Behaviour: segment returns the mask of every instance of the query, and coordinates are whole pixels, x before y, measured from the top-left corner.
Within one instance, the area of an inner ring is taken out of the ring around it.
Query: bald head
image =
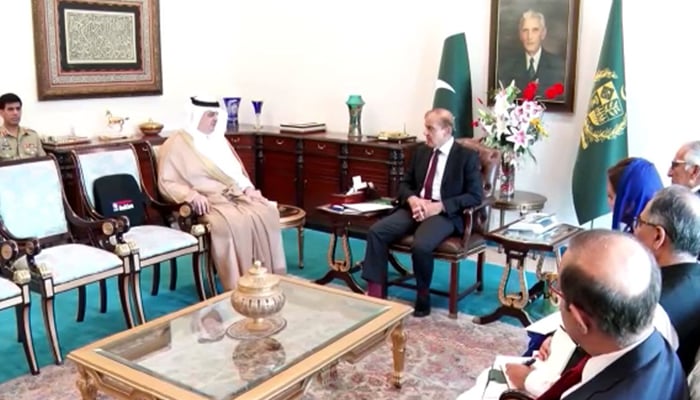
[[[635,340],[638,335],[651,325],[654,311],[660,295],[660,272],[653,257],[643,244],[631,235],[617,231],[605,230],[590,230],[577,235],[571,242],[562,260],[560,275],[560,283],[565,302],[583,311],[593,322],[599,331],[622,345]]]

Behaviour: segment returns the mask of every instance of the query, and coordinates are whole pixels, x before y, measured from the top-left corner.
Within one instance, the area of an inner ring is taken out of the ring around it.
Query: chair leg
[[[204,268],[206,272],[208,286],[209,288],[209,293],[211,293],[212,297],[215,297],[218,293],[216,286],[215,267],[213,263],[213,259],[210,257],[205,255],[206,259],[206,264]]]
[[[301,225],[297,228],[298,244],[298,264],[300,269],[304,269],[304,229],[303,225]]]
[[[199,252],[192,255],[192,266],[194,279],[198,296],[201,302],[207,298],[205,289],[203,279],[202,279],[204,271],[202,271],[201,260],[204,255]]]
[[[170,284],[169,289],[172,291],[176,290],[177,286],[177,276],[178,274],[177,259],[171,259],[170,262]]]
[[[46,332],[56,365],[60,365],[63,363],[62,356],[56,330],[53,297],[45,297],[42,302],[42,308]]]
[[[83,322],[85,317],[86,301],[86,287],[81,285],[78,289],[78,306],[76,320],[78,322]]]
[[[40,371],[35,353],[31,330],[30,317],[30,304],[22,304],[17,306],[16,307],[16,314],[18,318],[18,323],[21,327],[23,347],[29,368],[32,375],[38,375]]]
[[[100,313],[106,313],[108,305],[107,290],[106,280],[104,279],[99,281],[100,301]]]
[[[144,313],[140,284],[140,271],[136,271],[131,274],[131,290],[132,298],[134,301],[134,305],[138,322],[138,324],[144,324],[146,320]]]
[[[21,322],[22,316],[21,314],[22,310],[20,306],[19,305],[15,308],[16,314],[17,342],[21,343],[24,339],[24,333],[23,328]]]
[[[483,271],[485,263],[486,257],[486,253],[487,252],[483,251],[478,254],[477,258],[476,273],[476,291],[479,292],[483,291]]]
[[[127,328],[128,329],[134,328],[134,321],[132,312],[129,300],[129,286],[130,275],[124,274],[120,274],[118,277],[118,289],[119,293],[120,301],[124,315]]]
[[[448,303],[449,318],[453,319],[457,319],[458,313],[458,307],[459,277],[459,263],[455,262],[451,262],[450,267],[449,298]]]
[[[160,267],[160,263],[156,263],[158,264],[153,265],[152,269],[153,273],[151,295],[154,296],[158,295],[160,283],[160,274],[161,270]]]

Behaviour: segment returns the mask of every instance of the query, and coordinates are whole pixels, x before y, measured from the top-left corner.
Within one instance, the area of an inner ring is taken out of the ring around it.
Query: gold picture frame
[[[541,102],[545,103],[548,111],[573,112],[576,86],[577,58],[580,0],[491,0],[490,52],[488,78],[488,90],[495,90],[501,85],[507,86],[514,80],[518,89],[523,90],[533,75],[539,80],[538,96]],[[555,83],[561,83],[565,89],[562,95],[554,99],[543,98],[543,90]],[[526,60],[533,57],[526,56],[526,51],[535,51],[534,47],[541,49],[536,53],[538,67],[529,72]],[[535,20],[541,20],[545,26],[537,28],[531,24]],[[530,24],[522,24],[527,19]]]
[[[50,100],[128,96],[162,95],[163,90],[160,39],[159,0],[32,0],[38,100]]]

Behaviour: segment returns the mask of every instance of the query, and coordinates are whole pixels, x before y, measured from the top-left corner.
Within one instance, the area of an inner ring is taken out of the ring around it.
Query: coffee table
[[[286,327],[278,333],[266,338],[243,340],[232,339],[226,332],[230,325],[244,317],[232,310],[229,292],[96,342],[70,353],[67,358],[76,363],[80,375],[76,385],[83,399],[96,399],[99,392],[121,399],[155,400],[254,399],[290,399],[300,397],[314,377],[333,369],[341,359],[353,362],[391,338],[394,367],[391,383],[400,388],[404,361],[406,335],[403,329],[403,320],[413,311],[410,306],[360,295],[290,277],[283,277],[280,285],[288,301],[279,315],[286,320]]]

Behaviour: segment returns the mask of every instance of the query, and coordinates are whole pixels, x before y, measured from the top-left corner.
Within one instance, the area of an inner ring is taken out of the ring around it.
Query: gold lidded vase
[[[261,261],[255,261],[253,266],[239,280],[236,287],[232,293],[230,301],[234,310],[248,319],[234,323],[228,330],[229,335],[238,339],[245,339],[265,337],[278,332],[286,326],[286,321],[278,315],[286,303],[286,297],[280,286],[280,278],[274,274],[268,273],[267,269],[263,267]]]

